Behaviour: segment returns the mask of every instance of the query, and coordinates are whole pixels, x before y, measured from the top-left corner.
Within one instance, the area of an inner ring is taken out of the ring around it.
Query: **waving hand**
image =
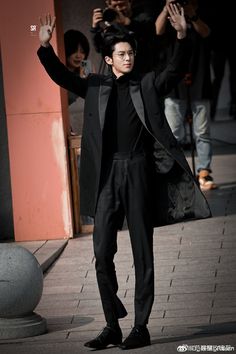
[[[183,7],[178,6],[177,4],[173,3],[170,2],[170,3],[166,5],[169,15],[169,17],[168,17],[172,26],[174,27],[177,32],[177,37],[180,39],[185,37],[186,36],[187,26],[186,19],[185,21],[184,11]]]
[[[46,15],[44,20],[40,17],[39,19],[40,23],[39,38],[41,45],[47,47],[52,37],[52,34],[55,27],[55,23],[56,19],[54,16],[53,19],[49,13],[48,15]]]

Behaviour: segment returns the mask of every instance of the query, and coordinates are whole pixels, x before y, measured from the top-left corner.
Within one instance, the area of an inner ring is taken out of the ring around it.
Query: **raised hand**
[[[95,28],[99,25],[99,23],[103,21],[103,16],[102,9],[100,8],[95,8],[93,11],[92,23],[92,27]]]
[[[169,16],[168,18],[171,24],[175,29],[177,32],[177,37],[180,39],[185,37],[186,36],[187,26],[186,20],[184,14],[184,9],[178,5],[174,3],[170,3],[166,5],[167,11],[168,9]]]
[[[40,41],[42,46],[48,46],[50,41],[52,37],[53,29],[54,31],[55,25],[56,17],[53,17],[53,19],[49,13],[47,16],[46,14],[44,21],[40,16],[39,20],[40,22],[39,39]]]

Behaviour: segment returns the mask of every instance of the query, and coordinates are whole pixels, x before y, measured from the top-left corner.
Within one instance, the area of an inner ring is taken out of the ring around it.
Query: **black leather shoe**
[[[119,347],[120,348],[124,350],[138,348],[150,345],[151,344],[150,339],[150,335],[148,329],[144,326],[135,326],[132,330],[128,337],[127,337]]]
[[[84,346],[91,348],[97,349],[101,349],[105,348],[109,345],[117,345],[122,343],[122,333],[120,328],[114,329],[109,327],[105,327],[101,333],[94,339],[85,343]]]

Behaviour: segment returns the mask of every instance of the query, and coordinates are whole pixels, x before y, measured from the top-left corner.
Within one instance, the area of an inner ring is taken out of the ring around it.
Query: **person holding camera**
[[[206,191],[214,189],[217,187],[211,175],[212,149],[212,143],[210,133],[210,104],[212,88],[211,84],[210,65],[210,28],[202,17],[201,10],[198,6],[198,0],[177,0],[177,5],[183,5],[188,28],[188,35],[192,44],[192,54],[186,74],[185,79],[180,82],[165,99],[165,115],[175,137],[181,143],[185,136],[185,121],[187,114],[193,123],[193,135],[195,138],[195,142],[190,142],[196,146],[198,161],[196,174],[202,191]],[[156,32],[160,41],[164,41],[162,53],[162,60],[164,64],[168,62],[175,45],[174,34],[169,22],[168,4],[172,3],[172,0],[167,0],[164,6],[156,21]],[[190,106],[191,112],[188,111]]]
[[[187,65],[189,49],[189,43],[186,37],[186,23],[183,10],[170,3],[168,10],[172,25],[175,29],[177,46],[169,63],[159,75],[153,70],[142,77],[133,71],[135,61],[136,43],[134,36],[120,31],[106,31],[101,54],[109,68],[109,75],[91,74],[86,78],[79,77],[67,69],[56,55],[50,43],[55,23],[49,15],[41,23],[39,38],[41,45],[37,53],[44,68],[55,83],[85,99],[84,121],[81,148],[80,186],[81,213],[94,216],[94,225],[93,240],[97,281],[106,322],[106,326],[98,336],[85,343],[86,348],[103,349],[110,345],[117,345],[124,350],[147,346],[151,344],[149,332],[147,326],[154,299],[154,279],[153,228],[158,225],[163,225],[186,220],[211,217],[211,213],[207,202],[191,172],[190,168],[167,123],[161,105],[161,98],[180,80]],[[127,315],[126,309],[118,295],[118,284],[115,267],[114,258],[117,251],[117,237],[125,216],[127,220],[135,270],[134,326],[127,338],[123,341],[119,320]]]
[[[156,40],[154,20],[150,6],[145,7],[141,6],[137,7],[132,0],[107,0],[105,9],[95,8],[93,11],[91,33],[94,46],[97,52],[101,54],[101,49],[103,41],[103,35],[109,27],[111,25],[126,29],[129,32],[133,32],[137,43],[137,50],[134,70],[143,74],[153,69],[156,64]]]

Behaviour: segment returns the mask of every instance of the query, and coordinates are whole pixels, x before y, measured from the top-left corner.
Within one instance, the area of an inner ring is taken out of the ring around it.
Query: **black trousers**
[[[150,202],[150,195],[148,179],[149,177],[149,167],[144,153],[129,153],[131,154],[116,153],[113,157],[100,191],[95,217],[94,232],[94,249],[96,260],[96,274],[104,312],[107,323],[125,317],[127,313],[125,308],[121,301],[117,296],[118,286],[114,262],[114,256],[117,251],[117,233],[125,214],[127,220],[130,236],[135,268],[135,325],[147,325],[154,298],[154,276],[153,253],[153,229],[151,217]]]

